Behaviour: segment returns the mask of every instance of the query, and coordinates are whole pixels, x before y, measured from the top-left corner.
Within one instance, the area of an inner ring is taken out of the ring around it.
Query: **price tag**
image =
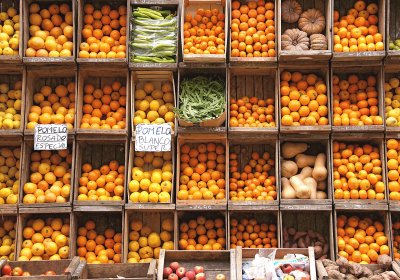
[[[67,149],[67,144],[68,132],[67,125],[63,124],[36,124],[34,132],[34,150],[60,150]]]
[[[158,125],[154,124],[139,124],[136,126],[135,151],[162,152],[165,151],[171,151],[171,128],[170,124],[160,124]]]

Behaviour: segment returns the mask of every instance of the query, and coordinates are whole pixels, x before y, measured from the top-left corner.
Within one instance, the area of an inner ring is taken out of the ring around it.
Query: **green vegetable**
[[[208,77],[200,76],[189,79],[185,79],[181,82],[180,89],[179,104],[180,102],[179,108],[175,110],[177,117],[182,120],[194,123],[198,123],[204,121],[214,119],[220,116],[224,113],[226,104],[225,93],[225,82],[221,77],[215,76]]]

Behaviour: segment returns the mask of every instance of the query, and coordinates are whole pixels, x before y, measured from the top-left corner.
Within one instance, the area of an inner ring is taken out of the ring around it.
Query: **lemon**
[[[161,124],[165,123],[165,120],[162,118],[158,118],[152,123],[157,124]]]
[[[4,200],[5,199],[10,195],[12,194],[12,193],[11,189],[7,188],[4,188],[0,190],[0,198],[1,196]]]
[[[158,194],[155,192],[150,192],[149,196],[148,199],[149,197],[149,202],[153,203],[157,203],[158,201]]]
[[[136,180],[132,180],[129,184],[129,191],[131,192],[135,192],[139,191],[140,187],[139,182]]]
[[[139,196],[140,196],[139,192],[134,192],[132,193],[131,193],[130,197],[130,201],[135,202],[133,203],[138,203],[139,201]]]
[[[166,241],[168,242],[164,242],[162,246],[162,249],[169,250],[173,250],[174,248],[174,242],[170,241]]]
[[[9,47],[9,42],[7,41],[0,41],[0,48],[4,50],[5,48]]]
[[[3,122],[3,128],[6,129],[13,129],[13,121],[10,119],[5,119]]]
[[[156,183],[151,183],[149,187],[149,192],[154,192],[158,194],[161,192],[161,188],[160,184]],[[158,197],[157,195],[157,199],[158,201]]]
[[[128,244],[129,250],[131,252],[137,252],[139,249],[139,242],[135,241],[133,241],[129,242],[129,246]]]
[[[146,191],[142,191],[139,196],[139,202],[142,203],[147,203],[149,198],[148,192]]]
[[[138,109],[144,111],[145,111],[149,108],[150,104],[147,100],[142,100],[139,104]]]
[[[145,112],[141,110],[137,110],[137,112],[136,110],[134,116],[140,116],[142,120],[143,119],[146,117],[146,113]]]
[[[0,15],[0,21],[6,21],[9,17],[7,13],[5,12],[1,12]]]
[[[148,245],[153,248],[160,247],[161,245],[161,241],[160,236],[156,233],[155,232],[151,233],[148,237]]]
[[[11,36],[12,35],[14,34],[14,30],[13,26],[9,25],[4,25],[3,28],[3,32]]]
[[[161,189],[163,192],[167,192],[170,193],[172,188],[172,183],[169,181],[165,181],[161,183]]]
[[[151,176],[151,182],[160,184],[162,181],[162,177],[160,172],[153,172]]]
[[[141,180],[139,184],[141,189],[146,191],[148,190],[151,183],[151,181],[147,178],[145,178]]]
[[[170,201],[170,194],[168,192],[162,191],[159,195],[159,201],[163,203],[171,202]]]
[[[135,180],[139,182],[144,178],[144,175],[142,171],[138,169],[134,170],[133,171],[132,177],[134,181]]]
[[[14,55],[14,53],[13,49],[9,48],[11,47],[7,47],[3,49],[3,55]]]
[[[138,242],[141,248],[148,246],[148,241],[147,237],[143,237],[143,236],[139,238]]]

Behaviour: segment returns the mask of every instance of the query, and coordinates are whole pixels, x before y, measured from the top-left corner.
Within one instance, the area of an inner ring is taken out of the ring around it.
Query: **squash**
[[[308,177],[311,177],[312,175],[312,171],[314,170],[310,167],[306,167],[304,168],[303,168],[299,174],[296,176],[300,176],[301,180],[303,180]]]
[[[326,155],[323,153],[319,153],[321,154],[318,154],[315,161],[314,168],[312,172],[312,177],[317,181],[322,181],[326,179],[328,174],[327,170],[325,166],[326,160]]]
[[[281,168],[281,172],[282,176],[286,178],[290,178],[292,176],[296,175],[298,171],[298,167],[296,163],[293,161],[283,161],[282,164]]]
[[[298,154],[297,156],[296,154],[295,160],[298,167],[299,168],[303,168],[309,166],[309,167],[314,166],[316,158],[316,156],[307,155],[303,154]]]
[[[297,198],[302,199],[309,199],[311,195],[311,188],[305,184],[304,183],[302,180],[302,175],[300,174],[293,176],[289,179],[291,186],[294,188],[295,192]]]
[[[311,199],[316,199],[317,197],[317,182],[312,177],[308,177],[303,180],[304,184],[311,188],[310,200]]]
[[[281,39],[281,48],[282,50],[293,51],[300,51],[309,50],[309,48],[310,42],[306,32],[304,32],[296,28],[292,29],[288,29],[282,34]]]
[[[321,191],[317,191],[317,195],[316,193],[317,199],[326,199],[327,198],[327,194],[325,192]]]
[[[309,10],[303,12],[300,16],[299,20],[298,21],[298,25],[299,29],[305,32],[309,35],[313,34],[320,33],[325,29],[325,18],[319,10],[315,9],[307,9]]]
[[[296,198],[296,194],[294,189],[293,188],[290,184],[290,183],[289,179],[285,178],[283,178],[281,179],[282,185],[282,198],[287,199],[294,199]]]
[[[328,45],[327,38],[322,34],[312,34],[310,37],[310,46],[311,50],[326,50],[328,49]]]
[[[326,190],[327,186],[327,185],[326,181],[318,181],[317,184],[317,189],[322,191],[325,190]]]
[[[302,12],[302,8],[300,4],[295,0],[285,0],[281,5],[281,9],[282,21],[289,23],[293,23],[297,22]]]
[[[304,152],[308,149],[308,145],[305,143],[300,143],[286,142],[282,145],[281,149],[282,151],[282,155],[284,159],[289,159],[295,157],[296,155]]]

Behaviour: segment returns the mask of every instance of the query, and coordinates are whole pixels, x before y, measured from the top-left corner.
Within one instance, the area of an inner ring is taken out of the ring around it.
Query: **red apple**
[[[200,273],[199,273],[195,276],[195,280],[206,280],[206,277],[204,273],[202,272]]]
[[[216,280],[226,280],[226,276],[223,274],[218,274],[215,279]]]
[[[169,267],[165,267],[163,270],[163,277],[166,278],[172,273],[173,273],[172,269]]]
[[[168,276],[168,280],[179,280],[178,276],[174,273],[172,273]]]
[[[23,272],[22,276],[30,276],[32,275],[28,272],[27,271]]]
[[[12,271],[12,276],[22,276],[23,272],[22,268],[20,267],[15,267]]]
[[[174,272],[178,269],[180,265],[179,264],[178,262],[172,262],[170,265],[170,267],[173,271]]]
[[[185,275],[185,277],[181,278],[181,280],[189,280],[189,277],[188,279]]]
[[[282,268],[283,273],[288,274],[291,272],[292,272],[293,268],[290,264],[284,264],[283,263]]]
[[[195,280],[196,273],[192,270],[188,271],[187,271],[185,275],[189,280]]]
[[[180,278],[181,278],[185,277],[186,269],[183,267],[179,267],[176,271],[177,276]]]
[[[195,266],[194,270],[195,274],[203,273],[204,272],[204,268],[201,266]]]
[[[1,271],[2,276],[3,275],[6,275],[11,276],[12,274],[12,269],[10,265],[6,264],[7,265],[4,265]]]

